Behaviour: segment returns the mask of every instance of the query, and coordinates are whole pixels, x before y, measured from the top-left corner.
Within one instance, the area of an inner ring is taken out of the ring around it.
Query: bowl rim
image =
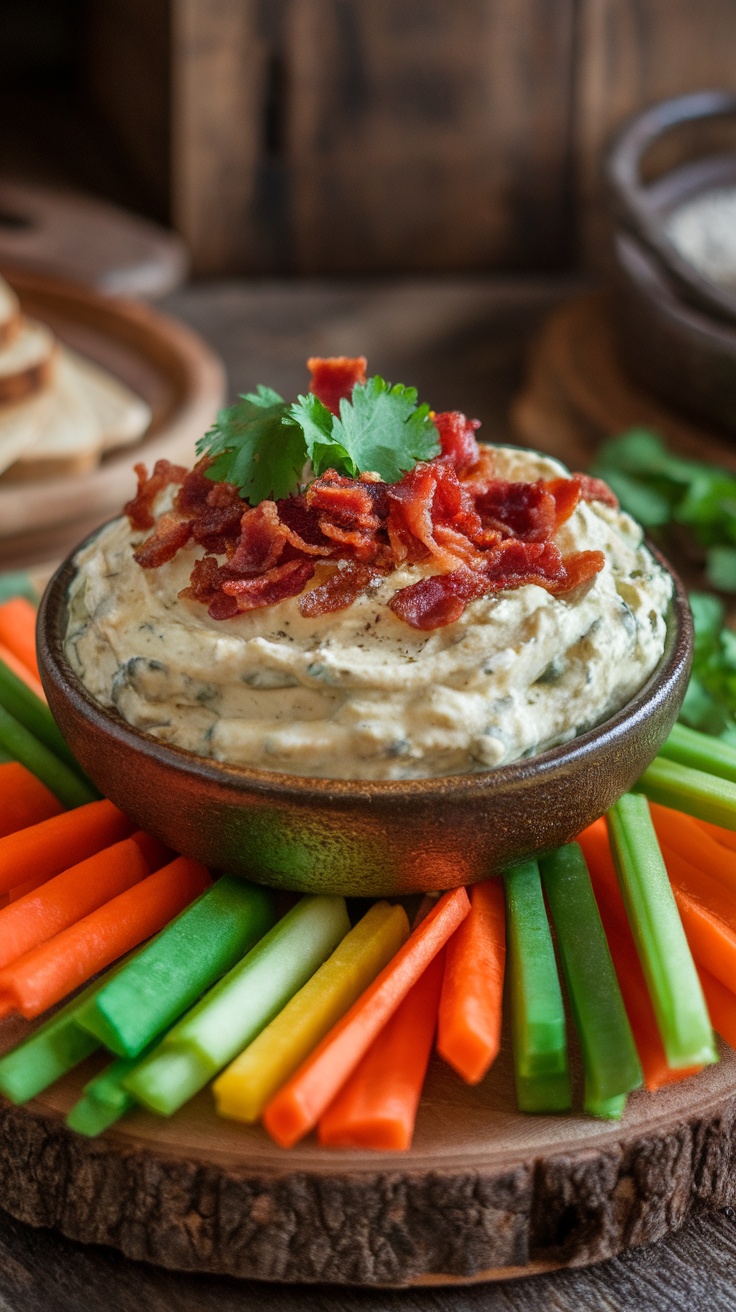
[[[69,589],[76,570],[76,556],[119,516],[98,527],[63,559],[46,587],[38,610],[37,635],[41,679],[47,693],[51,682],[98,731],[111,735],[121,747],[135,750],[176,771],[193,774],[232,793],[253,792],[263,799],[342,804],[428,801],[441,798],[444,803],[479,801],[492,789],[513,790],[526,784],[531,776],[565,773],[595,754],[604,738],[612,749],[679,685],[684,666],[691,667],[694,638],[693,620],[685,588],[671,564],[645,536],[646,547],[673,580],[673,591],[667,612],[665,645],[661,658],[642,687],[624,707],[594,727],[542,753],[483,771],[400,780],[352,780],[291,774],[216,761],[160,741],[125,721],[118,711],[100,704],[80,681],[65,656],[63,638]]]

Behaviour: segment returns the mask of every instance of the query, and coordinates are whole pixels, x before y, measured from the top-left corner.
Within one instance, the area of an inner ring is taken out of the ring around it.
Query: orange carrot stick
[[[464,887],[444,894],[394,957],[290,1079],[274,1096],[265,1109],[263,1121],[270,1135],[283,1147],[290,1147],[312,1129],[417,980],[470,910],[470,903]]]
[[[25,597],[13,597],[0,605],[0,640],[23,664],[34,676],[40,683],[36,652],[36,610]]]
[[[4,662],[15,675],[22,680],[45,704],[47,699],[41,683],[37,675],[22,662],[9,647],[0,641],[0,661]]]
[[[699,820],[696,822],[701,829],[720,844],[725,847],[736,852],[736,831],[727,830],[710,822]]]
[[[442,950],[430,963],[371,1046],[358,1066],[319,1121],[318,1139],[324,1145],[355,1146],[380,1150],[407,1150],[411,1145],[418,1106],[429,1060],[436,1026],[445,963]]]
[[[43,886],[54,876],[43,873],[30,879],[12,889],[4,896],[9,903],[16,901]]]
[[[0,838],[0,893],[13,889],[33,878],[53,875],[76,864],[104,848],[130,835],[134,827],[125,815],[106,799],[86,804]]]
[[[673,890],[691,951],[699,969],[704,967],[728,988],[736,979],[736,932],[718,915],[689,893],[675,886]]]
[[[0,912],[0,970],[36,946],[47,941],[138,882],[171,858],[171,852],[155,839],[140,831],[50,879],[38,891],[29,893],[13,902]]]
[[[28,770],[17,761],[0,764],[0,838],[60,814],[65,810],[56,797]]]
[[[618,884],[609,844],[605,820],[601,818],[577,837],[586,859],[598,906],[642,1068],[646,1088],[651,1091],[695,1073],[700,1067],[674,1069],[668,1066],[652,1003]]]
[[[681,859],[705,873],[728,890],[732,900],[736,890],[736,853],[728,850],[702,828],[696,820],[684,814],[650,802],[650,812],[661,848],[666,847]]]
[[[33,949],[0,971],[0,1017],[18,1010],[25,1018],[33,1018],[63,998],[105,967],[161,929],[210,884],[210,875],[203,865],[190,858],[179,857],[44,943]]]
[[[698,966],[699,974],[713,1028],[732,1048],[736,1048],[736,995],[704,967]]]
[[[469,888],[471,911],[447,944],[445,970],[439,1009],[437,1051],[468,1084],[476,1084],[481,1080],[496,1057],[500,1046],[505,957],[505,909],[503,885],[501,879],[492,879]]]

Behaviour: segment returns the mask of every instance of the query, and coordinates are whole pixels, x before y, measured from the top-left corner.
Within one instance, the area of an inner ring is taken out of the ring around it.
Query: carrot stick
[[[39,891],[28,893],[0,911],[0,970],[40,944],[47,941],[138,882],[169,859],[171,854],[163,845],[143,832],[138,833],[106,848],[47,881]]]
[[[204,866],[190,858],[179,857],[14,962],[0,971],[0,1017],[18,1010],[25,1018],[33,1018],[62,999],[98,972],[162,928],[209,885],[210,877]]]
[[[650,802],[650,810],[660,846],[668,848],[678,856],[716,880],[728,890],[732,898],[736,891],[736,853],[724,849],[723,845],[704,830],[698,821],[684,814]]]
[[[0,640],[0,660],[20,679],[45,703],[46,697],[40,680],[34,672],[21,661],[15,653]]]
[[[36,653],[36,610],[25,597],[13,597],[0,605],[0,642],[12,652],[34,676],[36,681],[40,682]]]
[[[703,831],[723,846],[733,851],[736,851],[736,831],[725,829],[722,827],[703,820],[697,820],[696,822]]]
[[[51,876],[83,860],[104,848],[130,835],[134,826],[110,801],[104,800],[89,803],[6,836],[0,839],[0,892],[5,892],[41,875]]]
[[[499,879],[492,879],[470,887],[471,911],[448,943],[439,1011],[437,1049],[440,1055],[468,1084],[476,1084],[481,1080],[498,1054],[500,1045],[505,956],[505,908],[503,882]]]
[[[270,1135],[283,1147],[291,1147],[315,1126],[339,1090],[355,1069],[374,1040],[435,956],[469,912],[470,903],[464,887],[443,895],[395,956],[289,1080],[266,1106],[263,1122]]]
[[[661,848],[668,874],[675,893],[680,891],[701,904],[725,923],[736,935],[736,901],[731,893],[727,891],[719,881],[681,856],[679,852],[662,843]]]
[[[704,967],[729,989],[736,977],[736,933],[720,917],[683,889],[675,887],[675,897],[691,951],[699,969]]]
[[[325,1145],[354,1146],[379,1150],[407,1150],[411,1145],[418,1106],[429,1060],[436,1026],[444,969],[444,952],[440,951],[430,963],[371,1046],[363,1059],[320,1119],[318,1129],[319,1142]]]
[[[0,764],[0,838],[63,813],[64,808],[55,796],[28,770],[17,761]]]
[[[736,1048],[736,995],[708,970],[701,966],[698,971],[714,1029],[732,1048]]]
[[[677,1081],[700,1070],[700,1066],[675,1069],[668,1066],[653,1007],[617,880],[604,819],[599,819],[577,838],[585,856],[598,906],[642,1068],[646,1089],[655,1091],[664,1085]]]

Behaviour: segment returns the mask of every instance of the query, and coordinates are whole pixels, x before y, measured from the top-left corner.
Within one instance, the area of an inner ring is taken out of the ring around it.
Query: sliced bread
[[[96,412],[102,431],[103,449],[106,451],[138,441],[150,425],[152,413],[148,404],[122,382],[102,368],[67,348],[62,348],[62,358],[69,369],[76,373],[79,384]]]
[[[20,329],[22,319],[19,302],[15,293],[6,281],[0,277],[0,346],[4,346],[14,338]]]
[[[102,430],[94,407],[80,386],[76,374],[60,356],[57,373],[51,384],[40,393],[12,406],[16,423],[22,423],[27,430],[27,414],[41,399],[50,399],[50,409],[37,408],[35,422],[36,426],[25,447],[15,453],[12,464],[2,458],[2,447],[0,443],[0,468],[5,468],[4,481],[17,481],[83,472],[97,465],[102,449]],[[0,407],[0,422],[12,407]],[[9,436],[7,444],[9,450],[14,444]]]
[[[19,329],[9,342],[0,348],[0,402],[13,402],[32,394],[52,381],[56,361],[57,347],[52,333],[46,326],[36,321],[24,318]]]

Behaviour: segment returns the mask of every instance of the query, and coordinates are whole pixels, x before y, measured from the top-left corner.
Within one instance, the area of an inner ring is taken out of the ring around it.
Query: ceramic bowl
[[[656,755],[676,719],[688,683],[694,634],[686,595],[675,574],[664,655],[646,685],[626,707],[598,727],[551,751],[483,773],[418,780],[382,782],[317,779],[222,764],[162,743],[127,724],[116,711],[97,704],[77,678],[64,655],[68,590],[76,568],[71,555],[60,567],[45,592],[38,618],[39,664],[50,707],[74,753],[98,788],[144,828],[178,851],[196,857],[214,869],[229,871],[270,885],[293,890],[374,897],[444,889],[481,880],[528,855],[542,853],[568,841],[600,815],[631,786]]]

